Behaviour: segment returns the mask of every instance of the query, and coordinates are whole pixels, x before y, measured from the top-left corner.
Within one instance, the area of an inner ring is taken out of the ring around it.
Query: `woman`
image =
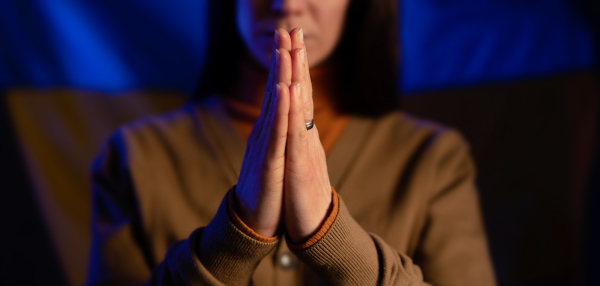
[[[474,184],[474,171],[465,143],[457,133],[397,112],[395,88],[396,14],[395,0],[296,0],[270,1],[242,0],[234,1],[211,1],[210,45],[197,100],[171,114],[145,120],[123,127],[113,136],[94,166],[94,235],[88,285],[134,285],[149,280],[150,285],[317,285],[321,281],[333,285],[494,285]]]

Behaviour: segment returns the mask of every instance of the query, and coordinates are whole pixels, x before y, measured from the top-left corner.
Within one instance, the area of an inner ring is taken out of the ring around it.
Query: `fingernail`
[[[277,94],[276,92],[277,96],[279,96],[281,92],[281,88],[279,84],[275,85],[277,86]]]
[[[305,50],[303,49],[302,50],[301,49],[299,54],[300,60],[300,61],[303,65],[305,62]]]
[[[279,43],[279,35],[277,29],[275,29],[274,36],[274,44],[277,46]]]
[[[304,43],[303,36],[303,30],[302,27],[299,31],[298,35],[299,39],[300,42],[303,43]]]
[[[279,64],[281,56],[280,52],[277,48],[276,50],[276,63]]]
[[[301,95],[301,86],[298,82],[298,84],[296,84],[294,88],[295,90],[296,95],[299,96]]]

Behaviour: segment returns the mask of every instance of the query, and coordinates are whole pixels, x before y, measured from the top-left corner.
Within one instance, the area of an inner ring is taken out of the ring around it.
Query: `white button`
[[[289,253],[282,253],[279,259],[280,266],[284,269],[290,269],[296,266],[296,259]]]

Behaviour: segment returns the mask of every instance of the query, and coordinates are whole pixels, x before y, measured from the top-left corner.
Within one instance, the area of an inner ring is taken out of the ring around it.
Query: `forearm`
[[[205,229],[199,242],[197,255],[202,263],[215,278],[228,285],[248,285],[255,270],[258,264],[269,252],[275,248],[278,241],[278,237],[274,237],[269,239],[260,239],[257,237],[251,237],[240,220],[236,220],[235,212],[228,210],[233,206],[231,198],[233,187],[221,204],[217,213],[209,225]]]
[[[235,212],[230,212],[231,202],[230,198],[231,189],[223,200],[215,216],[208,226],[198,229],[186,240],[179,242],[171,247],[163,262],[154,269],[149,285],[190,285],[194,284],[207,285],[249,285],[253,274],[259,262],[270,252],[274,249],[278,240],[278,236],[265,242],[249,236],[246,231],[239,226],[231,216]]]
[[[316,242],[303,245],[288,245],[299,258],[308,265],[329,285],[425,285],[420,268],[412,263],[411,259],[405,255],[398,253],[377,236],[368,234],[351,216],[340,197],[336,195],[334,199],[334,210],[338,213],[332,213],[335,219],[324,235]]]
[[[95,218],[103,224],[95,223],[94,239],[88,280],[86,285],[138,285],[146,281],[146,285],[249,285],[258,262],[264,258],[275,246],[277,242],[277,237],[270,242],[262,242],[248,236],[231,221],[227,211],[227,195],[221,204],[217,213],[208,226],[196,229],[189,237],[170,246],[162,261],[157,266],[152,266],[146,259],[148,253],[132,232],[132,224],[135,219],[124,217],[116,217],[103,216],[104,212],[98,213]],[[108,200],[96,200],[97,204],[101,201],[107,206]],[[121,204],[111,202],[112,209]],[[98,195],[103,194],[98,190]]]

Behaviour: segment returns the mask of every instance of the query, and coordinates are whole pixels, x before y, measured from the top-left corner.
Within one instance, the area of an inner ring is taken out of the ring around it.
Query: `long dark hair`
[[[342,37],[330,59],[336,61],[341,68],[337,82],[343,94],[336,94],[334,99],[340,111],[352,114],[366,116],[378,116],[399,108],[398,73],[399,45],[397,0],[351,0],[348,9]],[[235,0],[210,0],[208,4],[208,42],[207,55],[196,92],[193,96],[194,101],[226,90],[236,78],[236,60],[233,56],[243,44],[236,28],[235,9]]]

